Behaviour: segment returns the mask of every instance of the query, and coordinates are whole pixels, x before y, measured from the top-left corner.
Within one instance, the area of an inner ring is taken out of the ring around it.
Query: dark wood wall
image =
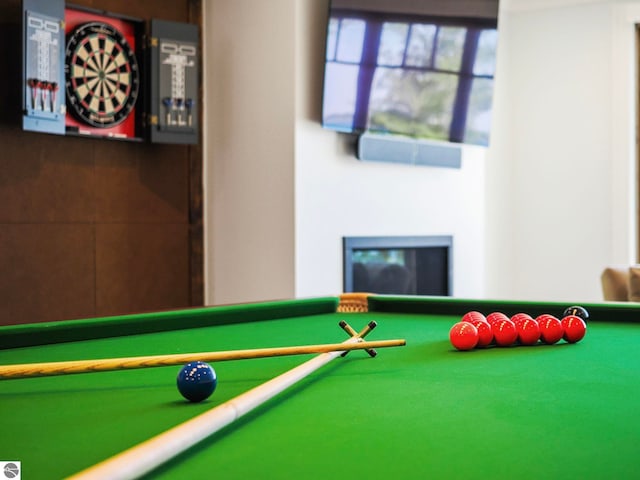
[[[20,82],[20,30],[15,27],[15,15],[20,13],[20,0],[0,0],[0,17],[2,36],[0,93],[0,325],[100,316],[197,305],[203,303],[202,188],[202,150],[200,146],[166,145],[42,134],[22,131],[19,111],[15,109],[16,82]],[[152,18],[201,24],[201,0],[76,0],[74,4],[147,20]]]

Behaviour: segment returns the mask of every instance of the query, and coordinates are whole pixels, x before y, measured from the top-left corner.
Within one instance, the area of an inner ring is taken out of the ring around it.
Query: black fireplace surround
[[[453,236],[394,236],[392,237],[343,237],[343,268],[345,292],[364,292],[382,294],[452,296],[453,267],[452,256]]]

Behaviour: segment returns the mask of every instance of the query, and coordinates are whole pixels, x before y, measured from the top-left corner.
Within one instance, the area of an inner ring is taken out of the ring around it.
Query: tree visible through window
[[[416,137],[487,145],[489,138],[497,33],[495,26],[474,23],[467,25],[451,19],[388,21],[377,18],[376,14],[358,15],[346,13],[342,16],[333,14],[329,23],[323,116],[325,126],[351,132],[369,131],[399,133]]]

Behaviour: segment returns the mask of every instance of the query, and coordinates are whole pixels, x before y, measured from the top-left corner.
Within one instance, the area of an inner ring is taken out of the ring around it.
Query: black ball
[[[571,306],[564,310],[563,317],[565,317],[571,315],[576,316],[580,318],[586,322],[589,318],[589,314],[587,310],[583,307],[579,306]]]

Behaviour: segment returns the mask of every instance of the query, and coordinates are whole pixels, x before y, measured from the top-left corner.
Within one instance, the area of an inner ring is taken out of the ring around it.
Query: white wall
[[[325,27],[329,1],[309,0],[208,0],[205,4],[206,166],[205,178],[206,230],[206,284],[208,304],[341,293],[342,289],[342,236],[385,235],[454,235],[454,294],[466,296],[482,296],[484,274],[484,241],[483,220],[484,148],[466,148],[462,168],[457,170],[365,163],[356,160],[347,136],[320,128]]]
[[[204,32],[205,124],[205,166],[204,177],[206,229],[205,238],[205,283],[207,303],[229,303],[291,297],[294,290],[294,186],[293,182],[294,168],[294,17],[293,0],[207,0],[204,4],[205,27]]]
[[[455,169],[363,162],[356,159],[350,137],[320,128],[324,44],[327,2],[314,0],[297,1],[296,102],[295,184],[296,226],[296,296],[304,296],[342,292],[342,236],[454,235],[453,259],[454,263],[453,288],[455,296],[483,296],[484,264],[484,158],[486,150],[478,147],[465,147],[461,169]]]
[[[625,264],[634,261],[634,194],[635,170],[633,143],[635,97],[634,92],[634,21],[640,21],[640,2],[558,2],[511,2],[505,5],[500,20],[500,40],[499,81],[495,113],[496,125],[487,164],[487,296],[495,297],[576,301],[601,300],[599,276],[604,266],[613,263]]]
[[[635,175],[634,146],[635,119],[634,22],[640,22],[640,3],[609,0],[502,0],[494,124],[490,149],[466,148],[461,170],[368,163],[356,160],[346,136],[320,128],[323,40],[328,0],[206,0],[205,5],[205,68],[206,128],[205,135],[206,275],[207,303],[221,303],[340,293],[342,289],[341,236],[454,234],[454,292],[455,296],[578,301],[600,300],[599,274],[606,264],[632,262],[635,242]]]

